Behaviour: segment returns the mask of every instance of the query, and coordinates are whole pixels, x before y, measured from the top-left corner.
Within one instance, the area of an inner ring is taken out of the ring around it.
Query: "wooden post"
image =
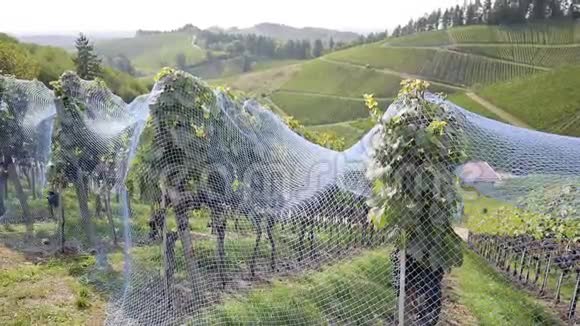
[[[565,270],[562,270],[558,279],[556,292],[555,299],[555,304],[559,304],[560,302],[561,288],[564,276],[565,276]]]
[[[399,283],[398,314],[399,326],[404,326],[405,322],[405,293],[406,271],[406,253],[405,249],[401,249],[400,252],[400,259],[399,257],[400,266]]]
[[[580,270],[578,270],[577,273],[576,282],[574,290],[568,311],[568,318],[571,323],[575,317],[576,308],[578,300],[580,289]]]
[[[549,254],[544,276],[540,290],[539,295],[543,295],[545,293],[545,289],[549,275],[551,267],[552,256],[552,252],[549,253]]]

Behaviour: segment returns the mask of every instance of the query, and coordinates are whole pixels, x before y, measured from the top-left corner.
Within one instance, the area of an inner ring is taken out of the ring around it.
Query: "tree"
[[[332,50],[330,51],[334,50],[335,44],[335,43],[332,37],[331,37],[329,41],[329,50]]]
[[[16,82],[13,78],[8,78],[0,77],[0,124],[0,186],[3,190],[0,190],[0,210],[5,210],[4,199],[7,189],[8,182],[12,183],[21,207],[26,227],[26,236],[31,237],[33,233],[33,221],[27,200],[27,195],[24,191],[20,179],[17,166],[21,164],[25,164],[29,162],[32,154],[30,144],[35,143],[24,130],[23,125],[24,117],[26,113],[26,109],[29,105],[29,97],[26,93],[23,87],[17,87]]]
[[[393,37],[397,38],[401,36],[401,29],[402,31],[401,25],[399,25],[393,30],[392,37]]]
[[[322,41],[319,39],[317,39],[314,44],[314,46],[312,52],[312,56],[315,58],[320,57],[323,53],[324,48],[323,45]]]
[[[454,232],[451,221],[457,213],[460,200],[457,179],[454,173],[455,167],[463,162],[463,138],[457,115],[441,104],[429,102],[425,96],[428,82],[406,80],[393,108],[398,108],[389,119],[383,119],[378,112],[378,103],[370,96],[366,96],[365,101],[373,117],[380,125],[378,136],[380,140],[375,144],[367,176],[373,185],[373,191],[368,203],[371,208],[368,216],[376,228],[386,228],[396,237],[399,265],[399,320],[410,319],[409,325],[417,321],[422,325],[436,325],[439,318],[442,300],[441,285],[444,273],[462,264],[462,241]]]
[[[454,12],[454,16],[452,17],[453,21],[453,27],[462,26],[464,25],[464,12],[462,8],[458,5],[455,8]]]
[[[531,18],[537,20],[542,20],[546,18],[547,5],[546,0],[533,0],[532,3],[533,6]]]
[[[17,43],[0,41],[0,75],[11,75],[21,79],[35,79],[39,74],[39,65],[29,54],[24,48]]]
[[[469,4],[466,9],[465,14],[465,23],[466,25],[470,25],[477,24],[477,19],[475,6],[471,4]]]
[[[443,14],[441,20],[441,24],[443,29],[445,30],[449,27],[450,27],[449,21],[450,15],[448,10],[446,9]]]
[[[96,137],[92,132],[88,132],[91,121],[86,119],[98,114],[102,116],[104,112],[96,112],[94,107],[88,106],[88,100],[97,98],[103,101],[109,101],[104,110],[110,110],[103,115],[109,116],[120,113],[120,106],[116,106],[111,99],[115,97],[102,80],[98,79],[89,84],[83,84],[81,79],[73,72],[65,72],[58,81],[52,83],[56,98],[57,119],[54,128],[52,147],[52,165],[49,182],[55,192],[61,194],[71,184],[74,188],[79,208],[80,224],[84,233],[84,239],[89,248],[94,249],[100,253],[103,248],[101,241],[97,237],[89,208],[90,188],[91,181],[99,178],[95,173],[105,163],[109,161],[109,157],[119,150],[110,148],[110,144],[115,143],[115,139]]]
[[[483,21],[484,23],[489,24],[491,23],[492,9],[492,1],[490,0],[484,0],[483,9]]]
[[[174,269],[171,259],[173,234],[177,234],[182,244],[187,274],[194,297],[202,298],[204,285],[193,250],[193,240],[189,226],[189,214],[196,201],[191,184],[199,188],[205,169],[209,165],[207,133],[210,129],[208,123],[217,113],[216,98],[212,90],[203,83],[189,74],[165,68],[156,78],[163,91],[159,94],[156,102],[150,106],[151,139],[155,140],[150,145],[151,156],[143,168],[155,182],[162,211],[173,210],[177,226],[177,233],[168,230],[167,214],[162,214],[160,220],[163,239],[162,249],[166,268],[164,275],[168,294],[171,293],[171,280]],[[170,305],[172,300],[168,295]]]
[[[73,59],[76,66],[77,75],[81,78],[87,80],[92,80],[100,76],[101,72],[101,61],[98,57],[94,52],[94,47],[89,40],[85,35],[81,33],[75,42],[75,46],[77,50],[77,56]]]
[[[563,4],[561,0],[549,0],[549,4],[548,5],[550,12],[550,18],[555,19],[559,19],[563,17],[564,15]]]

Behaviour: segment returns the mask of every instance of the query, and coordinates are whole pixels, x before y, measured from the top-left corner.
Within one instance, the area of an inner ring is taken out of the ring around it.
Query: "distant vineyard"
[[[362,47],[336,53],[328,56],[333,59],[358,64],[368,64],[375,67],[395,70],[404,73],[419,75],[425,78],[457,85],[471,86],[478,84],[485,85],[508,80],[540,72],[540,70],[485,58],[471,56],[466,54],[451,52],[443,50],[427,49],[391,48],[383,47]]]
[[[470,53],[506,60],[538,66],[549,67],[555,67],[567,64],[576,64],[580,63],[580,46],[576,47],[547,47],[519,46],[461,46],[454,49],[462,52]]]
[[[446,30],[442,30],[438,31],[434,31],[414,34],[397,38],[388,39],[387,44],[393,46],[431,46],[448,45],[452,43]]]
[[[568,44],[580,42],[580,24],[561,23],[563,24],[528,24],[520,26],[511,27],[503,26],[491,26],[481,25],[450,29],[451,37],[458,43],[505,43],[528,44]]]

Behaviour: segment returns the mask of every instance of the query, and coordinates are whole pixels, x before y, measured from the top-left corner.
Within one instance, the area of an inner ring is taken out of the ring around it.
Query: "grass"
[[[205,51],[197,47],[192,44],[192,35],[188,33],[178,32],[166,33],[142,35],[136,37],[119,39],[97,42],[95,48],[99,54],[113,57],[119,54],[124,54],[129,58],[137,70],[146,75],[154,75],[162,68],[166,66],[176,66],[177,63],[176,58],[178,54],[183,54],[186,58],[186,65],[192,65],[200,62],[205,59]]]
[[[580,63],[580,46],[576,47],[543,47],[518,45],[508,46],[466,46],[456,47],[455,50],[489,57],[537,66],[546,67],[556,67],[568,64],[576,64]]]
[[[467,110],[482,116],[495,120],[502,121],[502,119],[486,108],[482,105],[472,99],[464,93],[458,93],[449,95],[448,100],[460,107]]]
[[[462,267],[454,270],[451,275],[457,282],[458,288],[459,302],[465,305],[479,320],[479,325],[555,325],[561,324],[557,317],[551,314],[534,299],[530,296],[517,289],[506,279],[497,273],[482,259],[470,251],[466,250]]]
[[[523,79],[519,79],[482,88],[477,93],[492,103],[498,106],[535,128],[544,131],[574,136],[580,136],[580,94],[578,90],[580,86],[580,66],[566,66],[550,72],[540,74]]]
[[[225,85],[235,89],[240,90],[254,96],[259,96],[269,94],[277,90],[297,73],[301,69],[301,65],[287,65],[266,70],[248,73],[232,77],[210,80],[211,85]]]
[[[100,295],[82,283],[70,271],[78,261],[70,261],[54,260],[48,263],[34,265],[30,263],[14,263],[7,269],[0,269],[0,321],[1,325],[77,325],[102,322],[103,317],[104,302]]]
[[[287,60],[272,60],[258,61],[252,68],[252,72],[262,71],[285,66],[298,64],[304,62],[303,60],[285,59]]]
[[[275,104],[289,115],[293,116],[299,120],[305,125],[314,125],[329,124],[358,119],[367,117],[368,113],[365,107],[362,98],[359,100],[342,99],[330,97],[305,95],[292,93],[276,92],[271,97]],[[380,105],[383,107],[388,104],[383,101]]]
[[[327,94],[340,96],[361,98],[364,93],[372,93],[377,97],[391,97],[395,95],[400,87],[401,80],[399,77],[378,72],[374,70],[344,65],[319,60],[315,60],[304,64],[298,73],[296,74],[281,87],[282,90],[289,90],[299,92]]]
[[[242,325],[254,324],[263,325],[294,323],[313,325],[327,324],[330,320],[346,324],[381,324],[390,317],[395,307],[395,294],[390,284],[391,278],[391,269],[388,249],[381,249],[362,253],[356,258],[326,268],[319,272],[311,272],[298,277],[274,282],[272,286],[254,290],[244,297],[232,296],[211,312],[207,318],[210,324]]]

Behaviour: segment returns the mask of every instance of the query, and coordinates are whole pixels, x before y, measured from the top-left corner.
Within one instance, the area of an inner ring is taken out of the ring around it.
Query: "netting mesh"
[[[39,245],[46,255],[90,253],[96,257],[96,265],[85,277],[108,295],[107,323],[112,325],[207,324],[397,324],[435,325],[442,320],[442,281],[446,272],[461,264],[463,245],[452,226],[463,218],[462,192],[467,189],[522,209],[560,219],[579,219],[580,139],[517,128],[470,113],[435,95],[399,100],[387,110],[379,124],[350,149],[339,153],[309,142],[290,129],[279,117],[258,103],[210,86],[185,72],[167,72],[149,93],[127,105],[98,81],[86,82],[71,73],[63,74],[53,93],[39,83],[0,78],[0,129],[5,137],[0,142],[2,159],[0,221],[17,236],[5,240],[26,250]],[[489,245],[498,235],[473,235],[469,244],[486,258],[522,254],[522,239],[502,242],[499,250]],[[571,255],[563,269],[572,281],[578,268],[577,243],[571,242],[537,254],[523,257],[519,268],[535,271],[534,257]],[[379,215],[386,228],[377,228],[371,221]],[[421,110],[421,98],[431,109]],[[288,288],[280,286],[280,280],[291,284]]]

